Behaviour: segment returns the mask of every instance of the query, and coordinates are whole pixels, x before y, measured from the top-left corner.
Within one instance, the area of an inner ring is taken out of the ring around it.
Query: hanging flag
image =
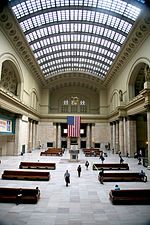
[[[80,123],[81,117],[79,116],[68,116],[67,120],[68,126],[68,137],[80,137]]]

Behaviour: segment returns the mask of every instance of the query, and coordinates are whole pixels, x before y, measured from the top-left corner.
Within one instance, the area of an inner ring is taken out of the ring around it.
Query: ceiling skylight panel
[[[58,21],[61,21],[66,19],[66,15],[65,10],[60,10],[62,11],[57,11],[58,19]]]
[[[26,3],[28,10],[30,13],[31,15],[33,13],[33,9],[30,1],[28,1],[30,0],[26,1]]]
[[[54,7],[55,7],[55,0],[51,0],[51,6]]]

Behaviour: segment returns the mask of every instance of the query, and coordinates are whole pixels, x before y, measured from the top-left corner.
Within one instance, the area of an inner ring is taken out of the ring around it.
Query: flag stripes
[[[68,116],[67,120],[68,122],[68,137],[80,137],[80,120],[81,120],[80,116]]]

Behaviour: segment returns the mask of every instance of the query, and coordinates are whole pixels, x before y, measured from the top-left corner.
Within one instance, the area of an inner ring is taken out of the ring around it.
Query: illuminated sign
[[[10,134],[14,133],[13,124],[14,120],[13,122],[13,119],[1,118],[0,119],[0,133],[5,133]]]

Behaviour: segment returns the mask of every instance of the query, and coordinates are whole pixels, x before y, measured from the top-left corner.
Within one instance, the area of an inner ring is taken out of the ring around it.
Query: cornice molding
[[[39,120],[40,116],[39,112],[38,112],[30,107],[26,105],[19,99],[14,95],[6,91],[1,88],[0,89],[0,95],[1,97],[0,108],[2,108],[11,112],[18,114],[24,115],[34,120]]]
[[[150,9],[145,7],[145,9],[142,13],[142,14],[139,18],[135,24],[133,28],[122,47],[120,52],[116,58],[104,81],[104,85],[105,87],[110,86],[110,85],[112,82],[119,74],[123,68],[129,61],[132,57],[134,53],[135,54],[150,34]]]
[[[28,66],[34,76],[42,87],[48,87],[50,86],[55,88],[55,84],[54,80],[59,81],[61,77],[64,78],[69,74],[69,76],[74,76],[74,74],[78,74],[79,81],[82,76],[87,77],[87,81],[90,80],[96,84],[103,87],[109,87],[113,80],[118,76],[120,72],[126,64],[131,58],[143,43],[150,34],[150,10],[147,8],[135,24],[132,30],[124,44],[122,48],[104,81],[97,77],[96,76],[84,73],[80,73],[77,71],[68,73],[64,73],[53,76],[47,79],[45,79],[40,68],[38,64],[22,31],[10,7],[6,5],[3,10],[0,14],[0,25],[3,31],[10,41],[15,49],[19,54],[24,61]],[[60,87],[65,84],[61,82]]]
[[[5,6],[2,12],[0,12],[0,26],[5,35],[10,42],[12,46],[17,52],[21,57],[32,73],[38,82],[41,86],[44,86],[46,82],[41,70],[34,56],[26,39],[23,32],[22,31],[10,7],[9,6]]]

